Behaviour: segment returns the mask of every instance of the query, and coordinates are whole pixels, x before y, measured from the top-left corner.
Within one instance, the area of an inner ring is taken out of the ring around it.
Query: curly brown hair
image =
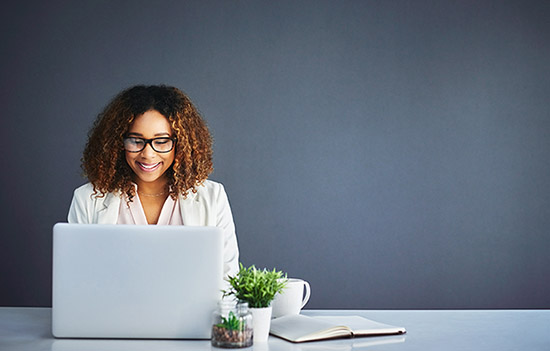
[[[135,189],[132,182],[134,173],[126,162],[123,139],[135,118],[150,110],[156,110],[168,119],[176,139],[174,163],[166,172],[171,197],[176,199],[178,195],[187,196],[189,191],[196,192],[196,187],[204,182],[213,169],[212,160],[212,138],[205,122],[188,97],[177,88],[163,85],[153,86],[137,85],[124,90],[116,96],[112,100],[97,117],[88,135],[88,140],[82,157],[82,167],[84,174],[92,184],[96,195],[103,196],[107,193],[119,191],[128,195],[130,202],[135,195]]]

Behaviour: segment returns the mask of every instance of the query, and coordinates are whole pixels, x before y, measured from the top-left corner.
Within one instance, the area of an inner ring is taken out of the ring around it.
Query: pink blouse
[[[126,194],[124,194],[120,203],[118,219],[116,224],[129,224],[148,225],[146,216],[137,192],[132,201],[128,203],[128,198]],[[157,225],[183,225],[183,220],[179,206],[179,200],[173,200],[169,195],[162,208]]]

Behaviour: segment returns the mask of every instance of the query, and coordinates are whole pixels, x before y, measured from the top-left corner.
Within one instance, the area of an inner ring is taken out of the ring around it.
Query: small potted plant
[[[212,336],[211,341],[213,346],[224,348],[239,348],[248,347],[253,344],[253,331],[252,316],[248,309],[248,304],[245,302],[236,303],[235,301],[227,301],[221,300],[218,309],[214,314],[212,330]]]
[[[240,262],[240,271],[234,276],[229,276],[228,281],[230,285],[229,289],[223,291],[224,297],[229,296],[233,296],[240,301],[247,302],[253,317],[253,321],[254,341],[266,341],[268,338],[272,312],[271,303],[277,293],[280,293],[286,285],[287,281],[287,276],[282,272],[275,269],[271,270],[264,269],[260,270],[253,265],[246,268]]]

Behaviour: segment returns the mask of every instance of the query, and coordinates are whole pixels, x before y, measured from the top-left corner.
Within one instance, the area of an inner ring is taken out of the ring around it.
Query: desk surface
[[[270,351],[333,350],[426,350],[486,350],[497,351],[515,350],[550,350],[550,310],[499,310],[409,311],[347,310],[306,310],[302,313],[309,315],[358,315],[388,324],[405,327],[408,333],[403,336],[393,336],[346,339],[294,344],[272,336],[267,343],[257,343],[253,347],[242,350]],[[184,340],[96,340],[54,339],[51,334],[51,308],[13,308],[5,307],[0,309],[0,351],[32,351],[36,350],[55,351],[92,351],[111,350],[130,351],[153,350],[157,351],[188,350],[224,350],[211,347],[210,341]]]

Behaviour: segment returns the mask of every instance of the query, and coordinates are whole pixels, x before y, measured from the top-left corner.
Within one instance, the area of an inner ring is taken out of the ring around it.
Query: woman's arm
[[[234,276],[238,272],[239,264],[239,252],[234,223],[232,214],[228,198],[223,186],[220,184],[220,189],[217,195],[217,206],[218,210],[217,219],[217,226],[223,230],[224,236],[224,278],[229,275]]]
[[[68,222],[73,223],[86,224],[91,222],[89,215],[88,206],[90,205],[91,199],[90,197],[92,189],[91,184],[87,184],[80,187],[75,190],[73,196],[68,215]]]

